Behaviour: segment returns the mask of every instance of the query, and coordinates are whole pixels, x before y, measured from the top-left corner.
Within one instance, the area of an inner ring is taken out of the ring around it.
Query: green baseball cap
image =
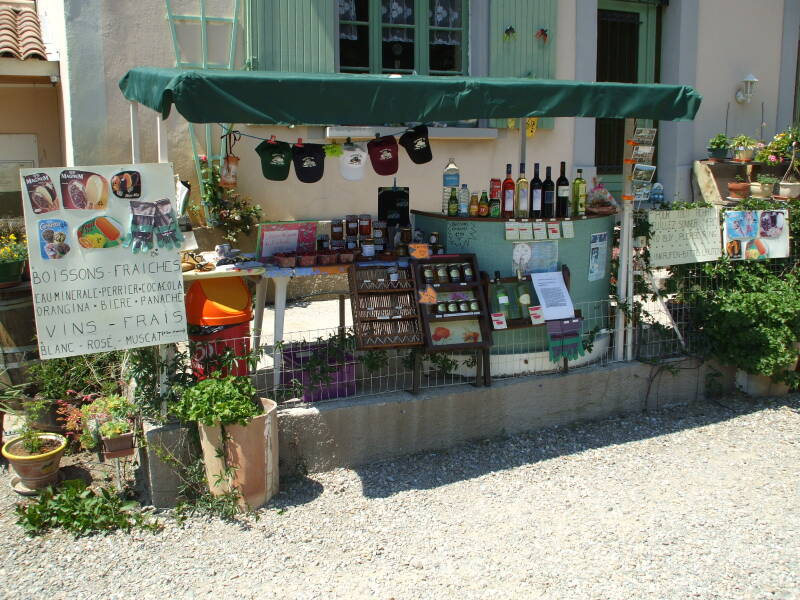
[[[267,141],[262,141],[255,149],[261,160],[262,172],[265,178],[276,181],[282,181],[287,179],[292,161],[292,151],[291,147],[288,143],[280,141],[271,142]]]

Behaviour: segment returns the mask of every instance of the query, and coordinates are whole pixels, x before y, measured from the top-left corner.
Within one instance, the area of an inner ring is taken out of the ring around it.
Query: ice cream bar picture
[[[119,198],[128,199],[141,198],[141,177],[139,171],[123,171],[114,175],[111,179],[111,186],[113,194]]]
[[[49,176],[45,173],[37,173],[24,176],[24,180],[26,187],[30,204],[32,209],[35,214],[41,214],[60,209],[57,192],[53,183]]]
[[[99,174],[78,170],[63,170],[60,175],[60,182],[64,208],[76,210],[97,210],[106,209],[108,202],[108,181]]]
[[[119,246],[122,235],[122,227],[119,222],[109,217],[104,216],[100,216],[85,222],[79,227],[77,232],[78,242],[83,248],[94,249],[110,248]]]

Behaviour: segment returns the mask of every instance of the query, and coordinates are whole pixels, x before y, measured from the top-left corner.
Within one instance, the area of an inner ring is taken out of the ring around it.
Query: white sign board
[[[540,301],[543,314],[545,321],[570,318],[574,317],[574,307],[565,284],[563,276],[561,272],[552,272],[548,273],[535,273],[531,275],[533,284],[537,295]]]
[[[717,260],[721,255],[720,228],[716,209],[712,207],[681,210],[649,211],[650,235],[650,266],[660,267]]]
[[[20,169],[38,343],[41,358],[54,358],[185,341],[187,337],[181,266],[178,251],[182,239],[175,214],[175,183],[171,164],[138,164],[64,168]]]

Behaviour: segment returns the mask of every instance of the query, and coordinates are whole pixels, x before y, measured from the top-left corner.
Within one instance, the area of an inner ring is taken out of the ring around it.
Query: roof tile
[[[34,58],[47,60],[46,52],[41,35],[41,29],[37,13],[33,10],[24,8],[15,8],[7,6],[0,6],[0,56],[22,59]]]

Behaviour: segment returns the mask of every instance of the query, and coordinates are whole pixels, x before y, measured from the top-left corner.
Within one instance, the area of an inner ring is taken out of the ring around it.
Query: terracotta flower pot
[[[254,418],[246,425],[225,425],[227,437],[224,447],[225,460],[228,466],[233,468],[233,475],[229,481],[224,475],[224,463],[217,450],[223,445],[220,426],[198,425],[207,481],[212,495],[218,496],[231,491],[231,485],[241,493],[240,505],[243,509],[260,507],[279,491],[277,405],[274,401],[262,398],[260,402],[264,409],[264,413]]]
[[[308,267],[315,266],[317,261],[317,255],[310,253],[308,254],[302,254],[297,257],[298,266],[303,267]]]
[[[729,195],[734,198],[738,198],[743,199],[747,197],[750,191],[750,184],[746,182],[729,182],[728,185]]]
[[[104,458],[118,458],[124,456],[129,456],[133,454],[134,450],[134,436],[133,432],[128,432],[112,438],[102,438]]]
[[[30,490],[39,490],[57,482],[60,461],[67,446],[67,440],[63,436],[52,433],[40,433],[39,437],[59,443],[57,447],[43,454],[28,456],[22,449],[22,439],[18,437],[11,440],[4,444],[2,448],[2,454],[10,463],[20,480],[21,485]]]
[[[274,256],[277,266],[283,268],[294,268],[296,264],[296,256],[292,254],[277,254]]]

